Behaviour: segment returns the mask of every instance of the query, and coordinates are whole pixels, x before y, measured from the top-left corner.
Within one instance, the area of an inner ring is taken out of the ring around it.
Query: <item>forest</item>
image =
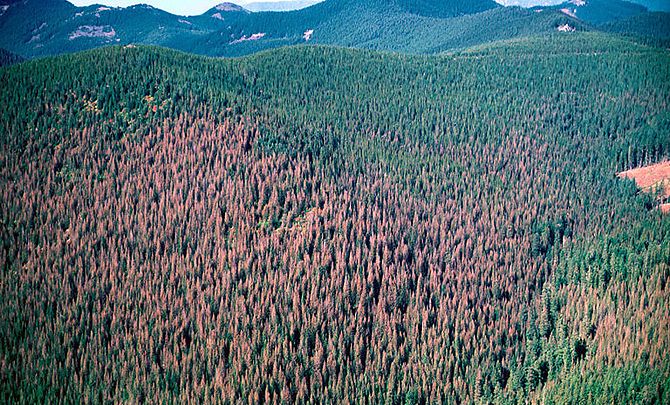
[[[17,55],[5,50],[0,48],[0,67],[14,64],[22,62],[24,59]]]
[[[639,192],[633,181],[616,177],[616,173],[670,158],[670,52],[606,34],[578,32],[505,41],[433,57],[315,46],[281,48],[235,59],[213,59],[150,46],[114,46],[0,67],[0,403],[365,403],[412,404],[469,403],[670,403],[670,217],[657,209],[652,196]]]
[[[327,0],[303,9],[286,12],[252,12],[232,3],[221,3],[199,15],[179,16],[148,5],[136,5],[123,8],[95,5],[76,7],[67,0],[0,0],[0,47],[28,59],[81,51],[111,45],[155,45],[202,55],[236,57],[289,45],[314,44],[381,50],[417,54],[436,54],[447,51],[454,51],[489,42],[556,33],[559,27],[566,26],[578,31],[597,31],[629,36],[632,41],[667,48],[670,43],[670,12],[650,12],[645,7],[624,0],[592,0],[529,8],[502,5],[492,0]]]

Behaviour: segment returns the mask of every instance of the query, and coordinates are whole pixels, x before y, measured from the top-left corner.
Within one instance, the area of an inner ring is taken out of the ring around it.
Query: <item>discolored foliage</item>
[[[670,218],[648,208],[631,183],[614,176],[622,170],[668,157],[668,142],[658,142],[652,152],[632,134],[655,120],[670,102],[669,53],[598,35],[577,34],[548,40],[525,40],[442,57],[415,57],[316,47],[288,48],[234,61],[207,59],[154,48],[112,48],[31,62],[0,70],[0,123],[1,235],[0,264],[0,402],[215,402],[408,403],[558,401],[565,397],[667,400],[668,353]],[[621,382],[619,387],[598,391],[602,378]],[[603,369],[608,373],[595,382],[583,378]],[[639,397],[620,386],[645,391]]]

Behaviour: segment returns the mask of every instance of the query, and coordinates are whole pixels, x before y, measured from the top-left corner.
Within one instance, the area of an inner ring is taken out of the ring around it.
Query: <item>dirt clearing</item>
[[[670,197],[670,160],[656,164],[638,168],[618,173],[618,177],[633,179],[638,187],[645,192],[655,192],[660,189],[662,189],[662,197],[666,198]]]

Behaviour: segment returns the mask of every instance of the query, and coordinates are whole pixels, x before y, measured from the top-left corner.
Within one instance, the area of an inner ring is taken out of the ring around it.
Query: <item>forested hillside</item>
[[[566,14],[575,16],[591,24],[597,25],[626,19],[644,13],[648,11],[645,6],[624,0],[571,0],[558,5],[548,7],[553,9],[560,10]],[[538,9],[543,9],[548,8],[543,6],[539,6]]]
[[[606,31],[625,35],[631,37],[635,40],[659,47],[670,48],[670,13],[666,12],[649,12],[637,15],[625,20],[604,24],[601,28]]]
[[[23,58],[10,52],[0,48],[0,67],[14,64],[19,63],[24,60]]]
[[[243,4],[245,9],[255,12],[278,11],[290,11],[305,8],[323,1],[324,0],[296,0],[274,1],[264,1],[256,1],[252,3]]]
[[[2,0],[0,4],[0,46],[24,57],[32,58],[80,51],[103,46],[137,44],[159,45],[189,52],[212,56],[240,56],[278,47],[300,44],[321,44],[422,54],[431,54],[458,50],[476,45],[515,38],[554,34],[560,29],[567,31],[590,31],[597,30],[627,35],[638,41],[658,46],[667,46],[669,13],[649,13],[644,6],[620,0],[589,0],[585,2],[569,2],[555,6],[529,9],[502,6],[491,0],[464,1],[448,0],[328,0],[303,9],[285,12],[253,12],[231,3],[222,3],[198,16],[179,16],[145,5],[117,8],[98,5],[77,8],[65,0]]]
[[[24,57],[33,58],[85,50],[102,46],[136,44],[160,45],[184,51],[213,56],[238,56],[287,45],[306,44],[323,44],[414,53],[432,53],[463,48],[492,41],[556,32],[559,26],[567,24],[576,29],[588,29],[583,23],[554,9],[548,9],[541,13],[515,7],[503,7],[491,0],[464,1],[406,0],[329,0],[297,11],[252,13],[234,4],[223,3],[198,16],[176,16],[146,5],[118,8],[102,6],[75,7],[65,0],[4,0],[8,5],[0,5],[0,46]]]
[[[615,177],[622,170],[669,158],[670,53],[602,34],[570,33],[510,41],[434,58],[319,47],[292,47],[232,60],[216,60],[153,47],[112,47],[0,68],[0,238],[0,403],[81,402],[256,403],[269,402],[356,403],[668,403],[670,399],[669,327],[670,217],[661,214],[650,196],[638,193],[633,181]]]
[[[632,40],[650,45],[668,48],[670,44],[670,13],[657,11],[651,12],[643,5],[628,1],[620,0],[576,0],[549,7],[539,6],[533,9],[539,11],[554,10],[578,19],[586,24],[591,29],[624,35]],[[639,1],[638,3],[649,3],[648,6],[653,6],[652,2]],[[665,9],[656,5],[655,9]]]

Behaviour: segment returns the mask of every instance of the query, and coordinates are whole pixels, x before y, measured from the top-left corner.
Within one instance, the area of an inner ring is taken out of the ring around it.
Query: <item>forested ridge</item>
[[[492,0],[327,0],[303,9],[286,12],[251,12],[231,3],[222,3],[197,16],[178,16],[150,6],[141,4],[124,8],[96,5],[77,7],[65,0],[11,0],[0,3],[0,47],[27,58],[32,58],[75,52],[103,46],[137,44],[156,45],[209,56],[240,56],[278,47],[308,43],[423,54],[433,54],[511,38],[555,34],[559,29],[583,31],[599,30],[633,36],[638,40],[661,46],[668,43],[667,27],[668,13],[648,13],[645,7],[621,0],[590,0],[580,5],[570,3],[526,9],[519,7],[504,7]]]
[[[0,68],[0,188],[3,202],[0,206],[0,401],[11,403],[78,402],[307,403],[668,403],[670,394],[669,333],[670,217],[654,209],[652,197],[638,192],[632,181],[616,178],[616,172],[669,158],[670,53],[601,34],[573,33],[505,42],[440,56],[412,56],[322,47],[290,47],[237,59],[210,59],[152,47],[111,47]]]

